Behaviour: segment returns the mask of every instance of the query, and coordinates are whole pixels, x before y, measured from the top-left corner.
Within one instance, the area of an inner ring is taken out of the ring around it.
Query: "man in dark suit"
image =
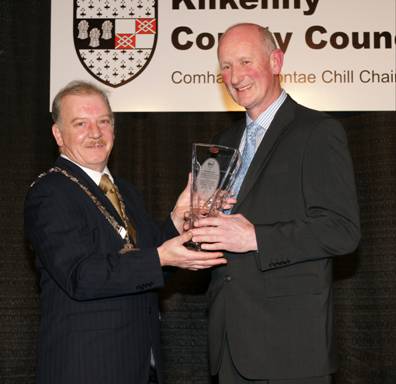
[[[229,263],[214,269],[208,291],[209,303],[209,346],[211,373],[219,375],[220,384],[246,383],[285,384],[329,384],[337,366],[335,345],[332,280],[332,257],[353,252],[360,238],[359,219],[353,171],[345,134],[339,123],[326,115],[299,105],[282,90],[279,77],[283,61],[283,52],[276,47],[273,37],[267,29],[255,24],[244,23],[230,27],[219,41],[218,54],[223,81],[234,100],[246,109],[246,119],[218,136],[216,142],[241,149],[242,163],[235,184],[238,201],[230,214],[199,220],[193,232],[193,241],[205,242],[201,247],[206,250],[224,250]]]
[[[190,251],[182,245],[192,237],[188,232],[180,236],[184,219],[184,212],[189,200],[188,188],[183,192],[162,232],[144,211],[142,199],[133,186],[120,179],[113,178],[107,166],[114,139],[113,115],[106,95],[94,85],[83,82],[73,82],[60,91],[53,101],[53,123],[52,131],[61,153],[53,168],[39,177],[29,190],[25,204],[25,230],[37,256],[37,267],[40,274],[41,300],[41,321],[39,335],[37,384],[144,384],[162,381],[160,373],[159,312],[156,289],[164,284],[162,266],[168,265],[197,270],[225,262],[220,251],[214,254]]]

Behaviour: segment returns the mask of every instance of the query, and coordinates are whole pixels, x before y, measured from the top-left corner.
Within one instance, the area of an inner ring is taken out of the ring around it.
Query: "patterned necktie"
[[[234,185],[232,189],[234,195],[237,196],[239,192],[242,183],[245,177],[251,162],[256,151],[256,143],[257,135],[265,130],[259,125],[252,121],[246,128],[245,141],[245,145],[243,150],[241,162],[241,166],[237,174]]]
[[[132,225],[125,212],[118,197],[115,185],[112,182],[107,174],[103,174],[100,181],[99,185],[100,189],[104,192],[106,196],[110,201],[122,219],[124,224],[127,228],[130,239],[136,245],[136,231],[133,225]]]

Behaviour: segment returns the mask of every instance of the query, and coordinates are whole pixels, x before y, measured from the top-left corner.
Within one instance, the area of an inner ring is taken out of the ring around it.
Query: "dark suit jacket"
[[[159,313],[157,293],[155,289],[163,285],[163,276],[156,247],[165,239],[177,234],[170,220],[164,231],[160,231],[144,210],[141,198],[132,186],[121,180],[115,180],[125,203],[128,216],[132,217],[137,229],[137,246],[141,249],[121,255],[117,253],[125,243],[86,194],[79,186],[60,173],[49,173],[37,181],[28,192],[25,205],[25,230],[37,256],[37,266],[40,276],[41,298],[41,319],[39,339],[37,382],[41,384],[119,384],[146,383],[151,347],[158,367],[160,365],[159,346]],[[102,192],[84,171],[66,159],[59,158],[55,165],[66,170],[90,190],[116,219],[122,223],[114,208]]]
[[[234,363],[243,376],[254,379],[269,379],[292,378],[326,375],[336,370],[336,357],[333,326],[334,322],[332,292],[332,257],[354,251],[360,237],[358,210],[353,171],[345,134],[339,123],[324,114],[302,107],[287,97],[267,131],[256,153],[243,183],[233,213],[241,213],[255,225],[259,251],[242,254],[227,253],[228,265],[214,269],[208,292],[209,302],[209,338],[211,370],[213,374],[218,371],[226,333]],[[238,148],[244,128],[244,121],[218,136],[217,143]]]

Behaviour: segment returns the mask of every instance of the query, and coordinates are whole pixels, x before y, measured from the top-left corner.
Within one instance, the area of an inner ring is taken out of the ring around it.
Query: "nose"
[[[101,137],[102,133],[98,123],[99,122],[93,121],[92,120],[89,126],[89,136],[96,139]]]
[[[230,78],[231,80],[231,84],[234,86],[240,83],[241,80],[243,76],[242,72],[239,67],[235,66],[231,69],[231,74]]]

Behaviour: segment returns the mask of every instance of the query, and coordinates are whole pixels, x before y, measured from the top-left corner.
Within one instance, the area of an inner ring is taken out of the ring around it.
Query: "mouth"
[[[238,93],[242,93],[250,89],[251,87],[251,85],[244,85],[246,86],[234,87],[234,90]]]

